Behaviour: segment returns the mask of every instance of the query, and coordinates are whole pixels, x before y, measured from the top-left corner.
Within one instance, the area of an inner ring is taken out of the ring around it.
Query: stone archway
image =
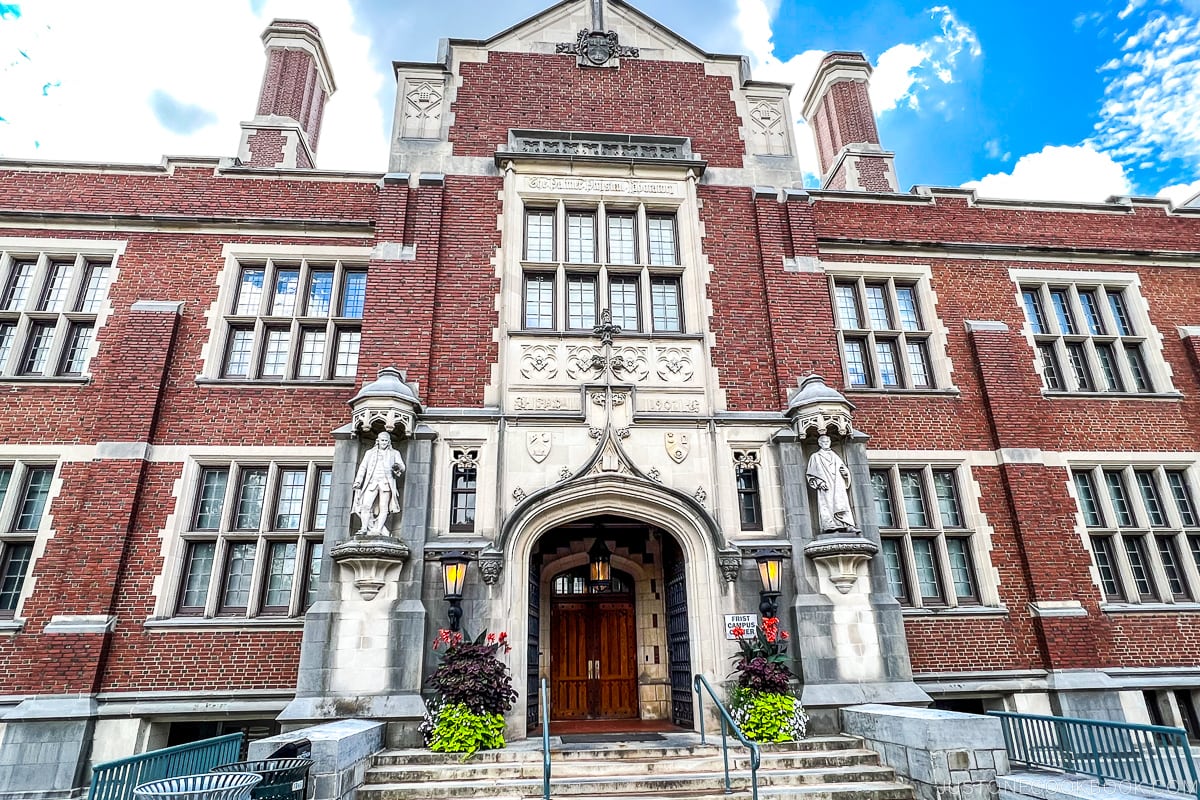
[[[507,628],[513,641],[524,645],[514,649],[510,662],[520,698],[509,717],[510,731],[523,730],[538,682],[525,680],[539,667],[540,631],[532,631],[527,613],[531,602],[539,603],[540,572],[532,575],[530,565],[538,541],[552,530],[593,517],[613,515],[644,523],[669,535],[679,548],[678,586],[686,588],[686,645],[690,671],[705,673],[712,680],[724,676],[718,596],[726,587],[719,558],[731,556],[715,520],[695,501],[658,484],[624,475],[603,475],[559,485],[528,498],[508,520],[494,546],[506,567],[505,578],[493,586],[491,629]]]

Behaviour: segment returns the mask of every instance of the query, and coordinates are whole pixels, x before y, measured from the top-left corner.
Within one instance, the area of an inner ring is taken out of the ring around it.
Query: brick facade
[[[993,593],[976,607],[911,609],[903,616],[913,672],[941,700],[934,682],[960,676],[989,702],[1021,692],[1002,677],[1011,672],[1037,681],[1057,672],[1175,668],[1180,689],[1200,688],[1200,588],[1134,609],[1104,597],[1070,474],[1073,465],[1171,462],[1196,471],[1200,454],[1200,289],[1200,214],[1147,202],[1064,206],[983,202],[961,189],[890,195],[882,158],[858,168],[871,182],[857,191],[765,189],[755,181],[734,79],[693,59],[624,58],[618,69],[580,68],[572,56],[498,50],[461,62],[444,147],[468,166],[458,173],[319,174],[276,169],[284,134],[264,128],[251,136],[251,163],[188,162],[141,170],[0,162],[0,248],[14,256],[54,250],[53,239],[122,245],[86,381],[0,379],[9,402],[0,413],[0,461],[35,458],[56,462],[56,487],[13,624],[0,632],[0,702],[9,706],[41,695],[294,690],[301,657],[302,613],[272,620],[180,619],[173,608],[197,471],[218,456],[274,464],[334,460],[331,432],[349,422],[347,402],[385,366],[404,368],[427,411],[450,418],[438,435],[465,438],[453,420],[508,416],[518,438],[527,424],[488,395],[514,364],[505,364],[513,274],[505,269],[514,179],[491,160],[513,129],[685,137],[710,172],[694,178],[701,260],[692,266],[704,303],[684,310],[707,350],[723,402],[690,430],[766,415],[785,430],[782,413],[799,379],[816,372],[853,402],[853,426],[869,436],[865,453],[909,453],[913,462],[966,464],[969,481],[958,488],[988,530],[973,568]],[[369,273],[356,375],[326,382],[223,380],[221,364],[237,264],[225,254],[243,248],[286,264],[350,262]],[[1142,332],[1161,392],[1075,395],[1044,392],[1012,270],[1137,277],[1126,302],[1143,301],[1152,330]],[[830,275],[863,267],[879,275],[927,270],[930,294],[921,299],[933,359],[950,379],[931,390],[888,391],[847,386]],[[272,49],[259,114],[287,112],[304,126],[314,149],[325,95],[307,52]],[[838,83],[820,104],[819,150],[828,165],[847,142],[878,142],[873,116],[849,83]],[[106,620],[97,631],[55,633],[55,618],[74,615]],[[514,488],[501,482],[500,510]],[[546,174],[569,174],[557,161]],[[359,256],[327,256],[338,247]]]

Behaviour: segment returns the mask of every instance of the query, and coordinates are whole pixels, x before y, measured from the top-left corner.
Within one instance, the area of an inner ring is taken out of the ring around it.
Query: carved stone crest
[[[620,46],[617,32],[584,29],[580,31],[575,42],[559,43],[556,48],[556,53],[577,55],[579,66],[603,67],[612,59],[622,57],[639,57],[639,48]]]
[[[675,463],[680,464],[685,461],[690,451],[690,443],[688,434],[679,432],[668,432],[664,434],[664,444],[668,455]]]
[[[522,349],[520,372],[527,380],[536,377],[548,380],[556,377],[558,373],[558,358],[556,349],[550,346],[542,345],[525,345]]]
[[[552,445],[552,440],[550,432],[540,431],[532,431],[527,434],[527,440],[526,444],[529,455],[536,463],[540,463],[544,461],[550,453]]]
[[[656,370],[659,377],[663,380],[669,382],[685,382],[690,381],[694,374],[694,369],[691,354],[688,350],[676,347],[658,349],[657,365]]]

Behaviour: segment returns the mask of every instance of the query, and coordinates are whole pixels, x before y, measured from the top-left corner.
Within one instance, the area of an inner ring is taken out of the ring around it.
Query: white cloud
[[[919,94],[930,86],[930,79],[945,83],[953,82],[953,74],[960,56],[965,52],[973,59],[981,54],[978,40],[973,31],[958,20],[949,8],[940,5],[929,11],[937,21],[941,32],[920,43],[899,43],[884,51],[876,60],[870,86],[870,95],[875,114],[881,114],[902,105],[914,109],[919,107]],[[818,182],[820,175],[819,163],[811,131],[801,117],[803,97],[825,52],[812,50],[796,54],[782,62],[775,54],[771,21],[779,6],[778,0],[738,0],[734,24],[741,36],[742,44],[749,55],[756,78],[794,84],[791,103],[795,121],[795,135],[800,165],[809,183]]]
[[[1180,207],[1194,199],[1200,202],[1200,179],[1189,183],[1172,185],[1164,187],[1158,192],[1157,196],[1170,199],[1176,207]]]
[[[156,163],[162,155],[235,155],[242,121],[252,118],[265,60],[259,35],[273,17],[306,18],[321,29],[339,89],[327,106],[317,158],[320,167],[384,171],[388,150],[382,114],[375,96],[385,76],[369,61],[369,39],[353,30],[355,19],[349,0],[268,0],[256,15],[249,4],[218,0],[203,14],[184,4],[123,0],[103,4],[51,0],[22,6],[22,17],[0,21],[6,33],[0,57],[0,157]],[[189,109],[194,124],[163,125],[153,108]]]
[[[779,7],[776,1],[769,7],[765,0],[738,0],[735,24],[742,38],[742,43],[750,57],[754,75],[757,79],[791,83],[793,87],[790,103],[795,120],[795,137],[798,161],[808,183],[817,183],[820,177],[820,166],[812,134],[802,117],[803,98],[825,53],[815,49],[794,55],[785,62],[775,57],[770,24],[773,12]]]
[[[1200,17],[1195,13],[1170,13],[1156,6],[1130,22],[1140,27],[1122,43],[1122,54],[1106,63],[1100,70],[1106,79],[1105,96],[1095,128],[1096,143],[1120,162],[1141,168],[1155,168],[1172,161],[1182,163],[1193,175],[1200,166]],[[1143,3],[1132,0],[1121,13],[1122,20],[1138,13]]]
[[[1090,142],[1075,146],[1046,146],[1040,152],[1024,155],[1016,162],[1011,172],[990,174],[979,180],[963,184],[964,188],[974,188],[980,196],[1001,199],[1049,200],[1059,201],[1102,202],[1110,196],[1128,194],[1132,187],[1123,167],[1108,154],[1097,150]]]

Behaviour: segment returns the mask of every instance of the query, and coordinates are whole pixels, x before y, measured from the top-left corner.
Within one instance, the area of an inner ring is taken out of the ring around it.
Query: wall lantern
[[[602,538],[597,537],[589,551],[589,583],[590,591],[594,593],[608,592],[611,588],[612,583],[611,572],[611,553]]]
[[[756,556],[761,583],[760,598],[760,613],[764,619],[776,617],[778,612],[778,599],[780,595],[782,568],[785,553],[781,550],[761,550]]]
[[[448,616],[450,624],[450,630],[456,632],[460,631],[460,624],[463,613],[461,603],[463,590],[470,558],[466,553],[459,551],[450,551],[443,554],[440,559],[445,588],[444,598],[449,604]]]

